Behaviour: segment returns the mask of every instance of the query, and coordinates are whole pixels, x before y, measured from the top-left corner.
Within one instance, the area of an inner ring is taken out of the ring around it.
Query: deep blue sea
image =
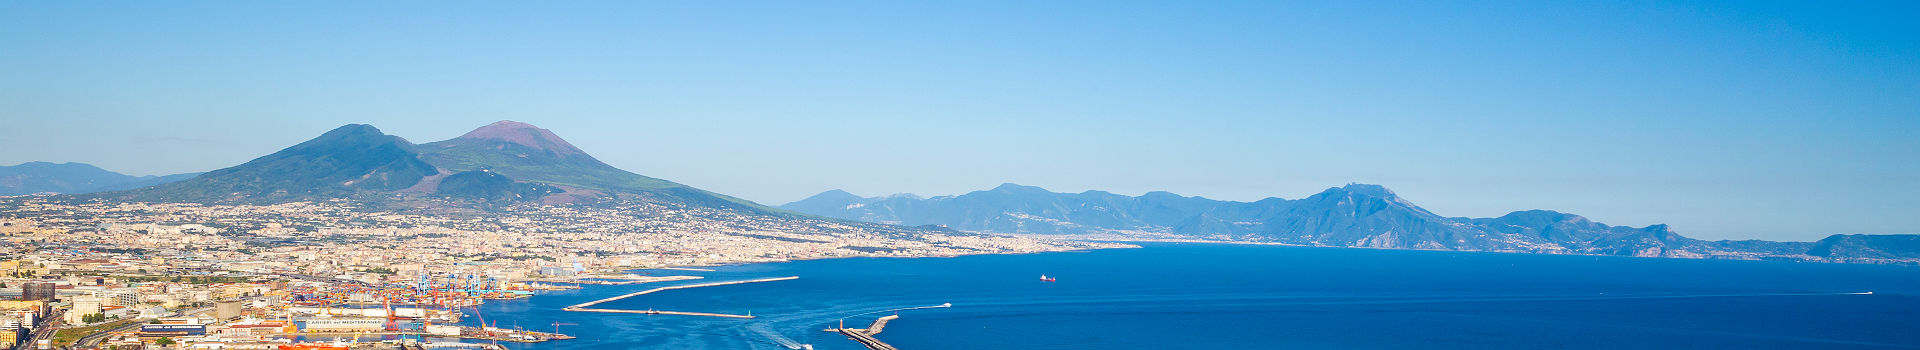
[[[891,309],[952,303],[952,307],[903,311],[877,338],[904,349],[1180,349],[1219,348],[1354,349],[1702,349],[1920,349],[1920,267],[1772,262],[1539,255],[1208,244],[1145,244],[1145,248],[1056,253],[906,259],[862,258],[725,266],[710,272],[649,270],[644,273],[701,275],[706,280],[621,286],[587,286],[584,290],[547,293],[527,300],[491,302],[482,308],[483,316],[500,326],[552,330],[555,324],[582,339],[515,346],[530,349],[666,348],[671,349],[785,349],[787,345],[810,344],[818,349],[865,349],[840,335],[821,331],[844,318],[849,326],[863,327]],[[562,312],[563,306],[660,286],[795,275],[798,280],[663,291],[597,307],[740,313],[760,316],[750,320],[678,316]],[[1040,282],[1041,274],[1058,277],[1055,283]]]

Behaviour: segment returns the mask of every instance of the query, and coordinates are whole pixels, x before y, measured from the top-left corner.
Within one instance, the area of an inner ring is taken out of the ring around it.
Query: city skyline
[[[496,120],[511,119],[548,128],[614,167],[776,206],[833,188],[870,196],[890,194],[958,195],[1011,182],[1065,192],[1100,190],[1132,195],[1158,190],[1225,200],[1296,199],[1344,183],[1378,183],[1444,216],[1491,217],[1518,210],[1549,208],[1616,225],[1672,224],[1675,230],[1697,238],[1809,240],[1840,233],[1914,233],[1919,227],[1920,173],[1920,122],[1920,53],[1915,26],[1896,17],[1907,4],[1481,4],[1235,3],[1203,8],[1141,4],[869,4],[837,9],[774,3],[708,4],[575,4],[523,9],[501,4],[414,3],[352,9],[319,4],[231,4],[157,8],[12,3],[0,7],[0,104],[12,133],[0,140],[0,163],[79,161],[134,175],[205,171],[236,165],[349,123],[367,123],[417,143],[447,139]]]

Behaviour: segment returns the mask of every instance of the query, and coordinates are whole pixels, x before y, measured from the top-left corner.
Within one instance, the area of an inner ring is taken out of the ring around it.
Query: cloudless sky
[[[443,140],[503,118],[540,125],[616,167],[778,206],[834,187],[860,194],[957,194],[1011,182],[1070,192],[1096,189],[1131,195],[1156,190],[1221,199],[1299,198],[1350,182],[1381,184],[1440,215],[1487,217],[1535,207],[1575,213],[1613,225],[1668,224],[1697,238],[1812,240],[1834,233],[1920,233],[1920,15],[1920,2],[1363,1],[1145,2],[1123,1],[615,2],[7,2],[0,7],[0,164],[76,161],[135,175],[204,171],[235,165],[350,123],[368,123],[418,143]]]

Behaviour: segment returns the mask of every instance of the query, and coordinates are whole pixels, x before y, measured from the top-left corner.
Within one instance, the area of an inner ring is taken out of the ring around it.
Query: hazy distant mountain
[[[1813,243],[1808,254],[1816,256],[1844,259],[1866,260],[1891,259],[1908,259],[1920,255],[1920,235],[1834,235]]]
[[[835,189],[824,192],[808,198],[781,206],[781,208],[805,213],[823,213],[842,212],[852,209],[851,207],[867,204],[882,199],[860,197],[842,190]],[[857,219],[859,218],[839,217],[845,219]]]
[[[835,190],[782,206],[789,210],[829,217],[906,225],[941,225],[965,231],[1050,234],[1141,233],[1199,238],[1325,246],[1681,257],[1780,258],[1811,260],[1838,260],[1883,259],[1920,261],[1920,235],[1838,236],[1819,242],[1705,241],[1684,237],[1659,224],[1645,227],[1608,226],[1577,215],[1543,210],[1518,211],[1496,218],[1461,218],[1436,215],[1378,185],[1350,184],[1296,200],[1269,198],[1252,202],[1222,201],[1155,191],[1136,197],[1098,191],[1055,193],[1036,187],[1005,184],[993,189],[954,196],[867,198]]]
[[[315,138],[237,166],[216,170],[189,180],[133,190],[101,194],[105,198],[146,201],[262,204],[343,198],[379,200],[425,196],[467,200],[516,202],[521,201],[569,202],[608,200],[633,200],[770,213],[779,211],[746,201],[628,172],[606,165],[547,130],[512,121],[501,121],[472,131],[455,139],[417,145],[397,136],[386,135],[373,126],[358,124],[343,126]]]
[[[158,176],[149,175],[136,177],[105,170],[89,164],[73,163],[30,162],[12,166],[0,166],[0,196],[24,195],[45,193],[58,194],[76,194],[129,189],[177,181],[193,177],[201,173],[193,173]]]

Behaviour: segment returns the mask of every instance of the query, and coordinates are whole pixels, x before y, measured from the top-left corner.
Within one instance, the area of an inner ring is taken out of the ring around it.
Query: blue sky
[[[1132,195],[1156,189],[1220,199],[1298,198],[1349,182],[1379,183],[1441,215],[1486,217],[1533,208],[1563,210],[1615,225],[1671,224],[1681,233],[1700,238],[1812,240],[1833,233],[1920,233],[1920,26],[1913,2],[1370,2],[964,2],[397,2],[0,3],[0,163],[76,160],[135,175],[203,171],[239,164],[347,123],[369,123],[416,142],[439,141],[502,118],[540,124],[614,166],[775,205],[838,187],[859,194],[958,194],[1011,181],[1066,192],[1097,189]]]

